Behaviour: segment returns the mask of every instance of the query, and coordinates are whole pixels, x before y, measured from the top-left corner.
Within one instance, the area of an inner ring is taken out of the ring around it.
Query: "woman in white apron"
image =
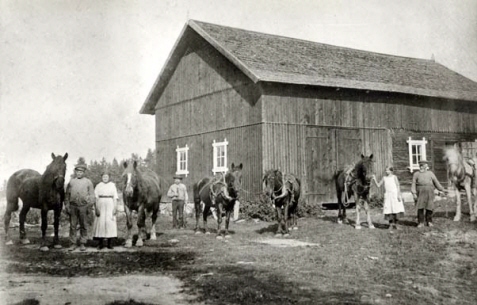
[[[109,180],[109,173],[106,171],[102,173],[102,181],[95,188],[96,203],[95,204],[95,215],[96,215],[93,227],[93,235],[94,239],[99,241],[98,249],[102,249],[104,247],[103,240],[107,238],[107,246],[109,249],[113,249],[111,242],[112,239],[117,237],[117,227],[116,218],[118,194],[115,184]]]

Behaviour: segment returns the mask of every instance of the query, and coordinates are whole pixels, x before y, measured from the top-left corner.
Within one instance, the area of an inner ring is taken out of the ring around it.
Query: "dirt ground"
[[[213,234],[194,234],[192,229],[194,221],[189,219],[187,230],[171,229],[171,217],[162,215],[157,225],[158,239],[154,241],[148,240],[143,248],[123,248],[125,228],[124,218],[118,217],[119,238],[115,243],[115,249],[98,251],[92,241],[88,242],[86,252],[51,249],[44,253],[39,251],[40,231],[38,226],[27,227],[27,233],[32,243],[25,246],[18,244],[18,228],[11,229],[14,246],[0,245],[0,299],[6,304],[264,304],[475,304],[477,294],[477,223],[469,223],[469,216],[465,209],[463,222],[452,222],[453,214],[440,207],[436,212],[433,228],[416,229],[414,206],[406,204],[406,216],[401,219],[400,231],[389,231],[380,210],[372,210],[372,219],[377,229],[368,229],[363,222],[363,230],[354,230],[355,211],[348,211],[349,224],[336,224],[337,211],[330,210],[317,217],[300,219],[299,230],[291,231],[290,237],[275,237],[277,225],[256,220],[241,221],[230,225],[231,238],[217,240],[215,236],[216,222],[210,216],[208,225]],[[61,227],[61,242],[64,247],[68,245],[66,225]],[[363,212],[361,221],[365,220]]]

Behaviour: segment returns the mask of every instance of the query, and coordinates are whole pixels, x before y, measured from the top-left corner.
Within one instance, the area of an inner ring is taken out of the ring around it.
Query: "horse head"
[[[355,167],[356,177],[360,180],[363,185],[370,185],[371,180],[373,175],[373,164],[374,162],[372,153],[370,156],[364,156],[362,153],[361,158],[361,160],[357,163]]]
[[[271,198],[273,197],[275,193],[280,191],[283,185],[283,176],[280,170],[270,170],[265,173],[262,181],[263,183],[263,190],[266,196]]]
[[[134,190],[137,186],[138,179],[137,176],[137,161],[130,162],[124,161],[123,165],[124,169],[122,176],[124,183],[124,192],[126,196],[130,198],[133,196]]]
[[[444,152],[444,156],[443,158],[446,163],[447,169],[448,179],[454,183],[457,183],[461,181],[465,178],[466,172],[470,175],[472,170],[470,166],[466,166],[463,157],[458,148],[454,146],[455,147],[447,147]]]
[[[46,170],[42,177],[43,183],[48,184],[55,190],[60,192],[64,191],[65,178],[66,168],[66,162],[65,162],[68,157],[68,152],[63,156],[59,155],[57,156],[52,152],[52,162],[48,165]]]
[[[235,166],[233,162],[231,168],[232,168],[231,172],[227,173],[225,176],[225,180],[227,187],[229,195],[236,199],[237,198],[242,187],[242,171],[243,167],[242,162],[239,166]]]

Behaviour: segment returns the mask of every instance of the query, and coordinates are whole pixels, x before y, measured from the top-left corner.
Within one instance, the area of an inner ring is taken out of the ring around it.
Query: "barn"
[[[361,154],[374,154],[376,175],[380,178],[387,164],[393,165],[404,190],[409,190],[413,171],[418,169],[418,159],[425,157],[432,162],[431,166],[441,183],[447,181],[443,156],[443,147],[460,142],[465,147],[476,147],[477,133],[477,83],[434,61],[375,53],[190,20],[186,24],[139,113],[155,115],[156,131],[157,171],[164,176],[179,174],[186,176],[185,183],[189,185],[205,176],[230,170],[232,163],[243,164],[243,197],[249,200],[261,191],[261,178],[265,170],[278,168],[287,173],[293,173],[301,177],[308,203],[336,202],[333,175],[336,171],[358,160]]]

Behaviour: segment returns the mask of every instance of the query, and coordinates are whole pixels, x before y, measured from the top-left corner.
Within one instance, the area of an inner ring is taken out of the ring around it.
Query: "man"
[[[424,227],[424,217],[426,223],[429,227],[433,227],[432,216],[434,208],[434,192],[435,188],[444,193],[446,192],[437,179],[434,173],[429,170],[429,161],[423,159],[419,161],[420,170],[414,173],[412,181],[411,191],[418,210],[418,228]]]
[[[172,178],[174,178],[174,183],[169,189],[167,195],[168,197],[172,198],[173,225],[173,228],[177,228],[182,229],[185,227],[183,215],[184,208],[184,204],[188,201],[188,197],[187,190],[185,185],[181,183],[182,177],[177,175]],[[177,219],[177,211],[179,214],[179,219]]]
[[[88,178],[84,177],[87,166],[84,162],[84,158],[80,158],[79,162],[75,167],[75,176],[70,181],[67,186],[65,197],[65,212],[70,216],[70,240],[71,244],[68,251],[74,251],[77,247],[77,227],[79,222],[80,230],[80,251],[85,251],[86,249],[85,245],[87,240],[87,219],[88,211],[95,202],[95,197],[93,184]]]

